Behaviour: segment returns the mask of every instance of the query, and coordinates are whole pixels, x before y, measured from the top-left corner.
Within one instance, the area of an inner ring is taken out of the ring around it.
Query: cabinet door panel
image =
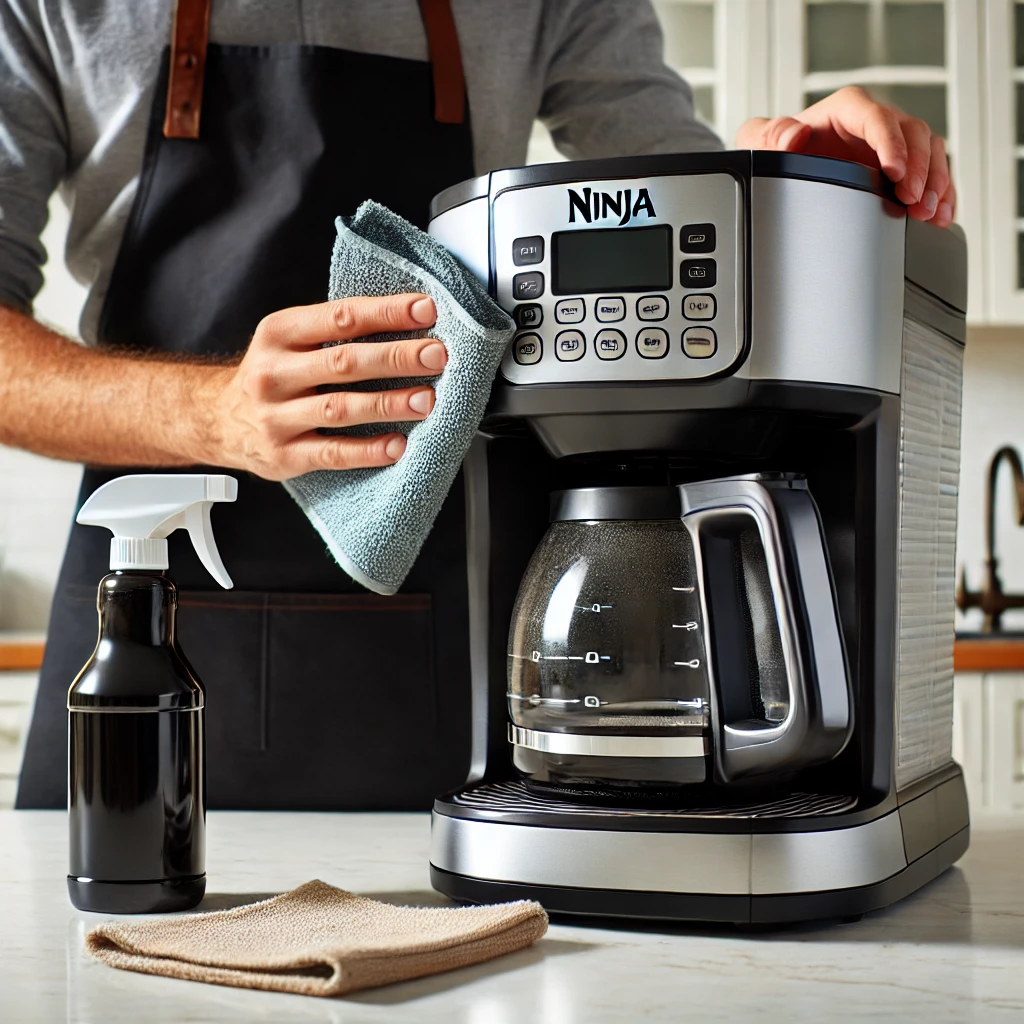
[[[985,6],[986,128],[988,161],[986,182],[988,203],[987,219],[988,237],[986,273],[986,298],[991,320],[1002,323],[1024,323],[1024,3],[1007,0],[989,0]]]
[[[953,738],[952,750],[953,758],[962,766],[971,809],[978,810],[984,806],[985,799],[983,778],[984,766],[984,725],[983,678],[980,673],[958,673],[954,679]]]
[[[1024,673],[995,673],[988,676],[985,681],[986,724],[986,782],[987,806],[996,811],[1024,810]]]

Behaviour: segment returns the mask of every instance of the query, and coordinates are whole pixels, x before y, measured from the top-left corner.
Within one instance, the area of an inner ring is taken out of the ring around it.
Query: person
[[[207,686],[208,784],[211,807],[418,808],[465,778],[469,730],[463,494],[458,480],[408,581],[394,599],[365,594],[337,567],[278,481],[308,472],[390,465],[405,451],[402,433],[325,437],[320,428],[424,419],[434,403],[430,386],[324,392],[321,386],[440,374],[448,359],[442,337],[322,348],[323,342],[431,328],[435,308],[422,294],[322,302],[336,218],[372,197],[423,228],[432,196],[458,180],[524,162],[533,120],[540,116],[565,156],[577,158],[720,148],[722,143],[695,116],[691,88],[663,64],[659,25],[648,0],[520,0],[514,5],[455,0],[299,0],[257,3],[246,0],[63,0],[1,0],[0,25],[0,442],[86,465],[80,499],[121,473],[216,466],[239,476],[239,500],[214,512],[214,529],[237,590],[218,593],[179,532],[171,541],[172,574],[180,590],[181,643]],[[751,120],[739,130],[736,146],[808,152],[858,160],[881,168],[912,217],[947,226],[956,203],[942,140],[922,121],[847,87],[791,117]],[[107,534],[73,525],[57,590],[18,796],[19,807],[58,807],[65,803],[65,691],[95,643],[95,586],[107,570]],[[31,317],[45,255],[38,241],[55,188],[70,206],[67,266],[88,288],[79,346]]]

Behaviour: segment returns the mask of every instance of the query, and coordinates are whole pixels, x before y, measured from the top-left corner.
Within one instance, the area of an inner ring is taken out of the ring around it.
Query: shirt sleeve
[[[663,36],[650,0],[564,0],[545,6],[553,15],[545,30],[558,41],[550,61],[539,116],[546,125],[558,150],[571,159],[701,150],[720,150],[723,145],[715,133],[696,118],[691,87],[663,62]]]
[[[43,282],[41,268],[47,257],[39,238],[47,220],[48,201],[67,167],[67,131],[58,82],[36,0],[0,0],[0,303],[28,313]]]

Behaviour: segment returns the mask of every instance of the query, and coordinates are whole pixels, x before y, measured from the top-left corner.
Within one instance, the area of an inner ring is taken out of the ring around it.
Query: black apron
[[[260,319],[276,309],[324,301],[336,219],[371,197],[424,228],[433,194],[474,174],[469,119],[440,121],[443,100],[450,110],[454,58],[460,114],[464,96],[454,25],[445,0],[421,0],[434,64],[311,46],[206,46],[204,21],[198,71],[201,124],[199,138],[166,137],[165,108],[182,88],[167,76],[173,66],[194,73],[196,58],[165,52],[150,122],[143,171],[101,318],[101,343],[170,353],[227,354],[243,351]],[[180,593],[179,641],[206,687],[208,796],[210,807],[312,809],[427,808],[433,796],[464,781],[469,761],[469,680],[463,490],[458,479],[406,584],[395,597],[378,597],[360,588],[334,563],[316,532],[281,486],[238,471],[238,501],[213,508],[214,533],[236,589],[217,590],[181,530],[170,537],[170,571]],[[74,524],[58,584],[17,800],[19,808],[66,806],[66,691],[96,643],[96,584],[108,570],[109,533]],[[78,504],[109,478],[147,469],[86,467]],[[185,18],[209,0],[178,0],[175,45],[180,52]]]

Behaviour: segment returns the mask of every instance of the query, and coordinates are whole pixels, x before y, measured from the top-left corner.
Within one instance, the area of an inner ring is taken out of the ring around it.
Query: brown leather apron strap
[[[433,76],[435,99],[435,120],[440,123],[463,123],[465,116],[465,85],[459,40],[449,0],[418,0],[426,31]]]
[[[195,139],[199,137],[204,73],[208,38],[211,0],[177,0],[173,23],[166,113],[163,130],[164,137]]]
[[[167,104],[163,133],[168,138],[198,138],[199,130],[211,0],[176,0],[173,28]],[[449,0],[418,0],[427,36],[435,95],[435,120],[440,123],[463,123],[465,118],[465,85],[459,40]]]

